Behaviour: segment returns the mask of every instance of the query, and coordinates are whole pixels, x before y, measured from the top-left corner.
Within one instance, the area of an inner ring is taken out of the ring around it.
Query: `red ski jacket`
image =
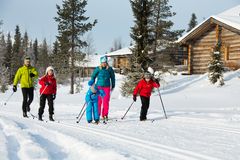
[[[148,83],[145,79],[143,79],[139,81],[133,92],[133,96],[134,94],[136,97],[139,92],[140,96],[149,97],[151,96],[152,89],[155,87],[155,88],[159,88],[160,86],[160,84],[155,82],[152,80],[151,79]]]
[[[39,83],[41,86],[40,90],[40,94],[56,94],[57,87],[56,82],[56,80],[54,76],[45,75],[45,77],[44,75],[41,79],[40,77]],[[48,83],[50,85],[45,85]]]

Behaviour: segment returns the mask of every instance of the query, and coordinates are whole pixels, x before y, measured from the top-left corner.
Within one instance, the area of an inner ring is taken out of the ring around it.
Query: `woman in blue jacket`
[[[102,98],[100,95],[98,101],[98,106],[99,116],[103,116],[101,117],[105,120],[103,121],[108,120],[109,105],[110,97],[110,91],[112,91],[114,89],[115,85],[115,75],[113,69],[108,64],[107,58],[108,57],[104,56],[100,58],[100,61],[101,65],[95,68],[95,69],[91,77],[91,78],[94,82],[97,77],[96,87],[97,85],[98,89],[103,90],[105,94],[106,95]],[[103,103],[103,108],[102,106]]]

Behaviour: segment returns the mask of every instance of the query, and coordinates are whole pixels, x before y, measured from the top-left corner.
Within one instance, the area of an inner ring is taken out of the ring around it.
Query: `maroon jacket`
[[[140,96],[149,97],[151,96],[152,89],[155,87],[155,88],[159,88],[160,86],[160,84],[155,82],[152,80],[151,79],[148,83],[145,79],[142,79],[142,81],[141,79],[135,88],[133,92],[133,96],[134,94],[136,97],[139,92]]]
[[[54,76],[52,76],[46,75],[42,77],[39,81],[39,83],[41,86],[40,90],[40,94],[56,94],[57,87],[56,82],[56,80]],[[47,87],[45,84],[47,81],[49,84]]]

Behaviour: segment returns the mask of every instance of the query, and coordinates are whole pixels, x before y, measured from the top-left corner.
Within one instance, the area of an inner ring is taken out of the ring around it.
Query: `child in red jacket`
[[[40,107],[38,113],[38,119],[41,121],[43,121],[42,116],[43,115],[46,101],[46,99],[48,100],[49,110],[49,119],[50,121],[54,121],[53,117],[54,111],[53,101],[55,100],[56,96],[56,92],[57,88],[56,81],[54,73],[54,71],[53,67],[49,66],[46,70],[46,75],[44,75],[41,79],[40,77],[39,84],[41,85],[40,92]]]
[[[139,81],[139,82],[135,88],[133,94],[133,99],[135,102],[137,98],[137,94],[139,94],[141,99],[142,106],[141,107],[140,117],[140,121],[143,121],[147,119],[146,115],[147,115],[148,110],[150,102],[150,98],[152,90],[155,86],[155,88],[159,88],[160,86],[159,81],[156,79],[153,80],[153,79],[150,73],[148,72],[147,71],[144,75],[143,79]]]

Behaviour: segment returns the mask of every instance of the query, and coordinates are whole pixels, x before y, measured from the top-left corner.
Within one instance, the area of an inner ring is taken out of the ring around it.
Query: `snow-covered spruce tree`
[[[197,22],[197,18],[195,14],[196,13],[192,13],[190,21],[188,25],[188,27],[187,32],[191,31],[198,23]]]
[[[137,63],[137,57],[131,57],[131,60],[132,58],[133,62],[131,62],[132,69],[128,72],[126,77],[123,82],[120,88],[121,88],[121,95],[126,97],[131,95],[132,94],[135,87],[139,81],[143,76],[143,72],[144,74],[142,67],[141,69],[141,64]],[[135,58],[135,60],[133,59]]]
[[[134,88],[140,79],[143,72],[146,71],[148,67],[151,62],[151,60],[149,56],[150,47],[152,43],[152,39],[150,33],[151,33],[150,20],[150,19],[152,15],[153,4],[152,0],[130,0],[131,5],[134,17],[134,23],[135,23],[133,27],[131,27],[131,31],[130,35],[134,42],[133,48],[131,48],[132,54],[129,58],[130,64],[130,69],[127,74],[127,76],[123,83],[121,87],[121,92],[123,96],[127,96],[133,93],[133,88]]]
[[[95,19],[93,23],[88,23],[86,22],[90,19],[84,15],[86,11],[85,8],[87,4],[87,0],[64,0],[62,5],[62,9],[58,4],[57,7],[58,12],[57,10],[58,17],[55,17],[55,21],[58,22],[58,30],[59,34],[58,38],[59,42],[60,40],[63,36],[67,36],[67,38],[70,49],[67,53],[69,57],[70,63],[69,70],[70,68],[70,78],[71,84],[70,89],[70,93],[73,94],[74,92],[75,75],[76,69],[75,64],[77,60],[77,54],[81,54],[80,50],[85,46],[87,45],[86,41],[83,40],[83,36],[86,32],[90,31],[97,22]]]
[[[7,90],[8,76],[8,71],[7,73],[8,68],[6,66],[5,68],[4,61],[4,56],[6,53],[6,47],[5,36],[2,34],[0,34],[1,38],[0,36],[0,92],[4,92],[3,93]]]
[[[224,67],[223,63],[221,59],[221,40],[219,40],[215,47],[214,48],[214,49],[211,55],[212,59],[209,64],[208,67],[208,75],[209,79],[212,84],[218,83],[220,86],[224,85],[224,81],[223,76]]]
[[[7,68],[3,65],[1,63],[0,68],[0,92],[5,93],[5,92],[8,88],[8,81],[9,73],[8,68]]]
[[[8,74],[9,72],[8,79],[8,83],[11,84],[12,84],[13,78],[13,74],[14,74],[11,67],[12,58],[13,58],[12,46],[12,42],[10,33],[9,32],[7,36],[6,47],[6,54],[4,56],[4,60],[3,64],[7,69],[8,67]]]

